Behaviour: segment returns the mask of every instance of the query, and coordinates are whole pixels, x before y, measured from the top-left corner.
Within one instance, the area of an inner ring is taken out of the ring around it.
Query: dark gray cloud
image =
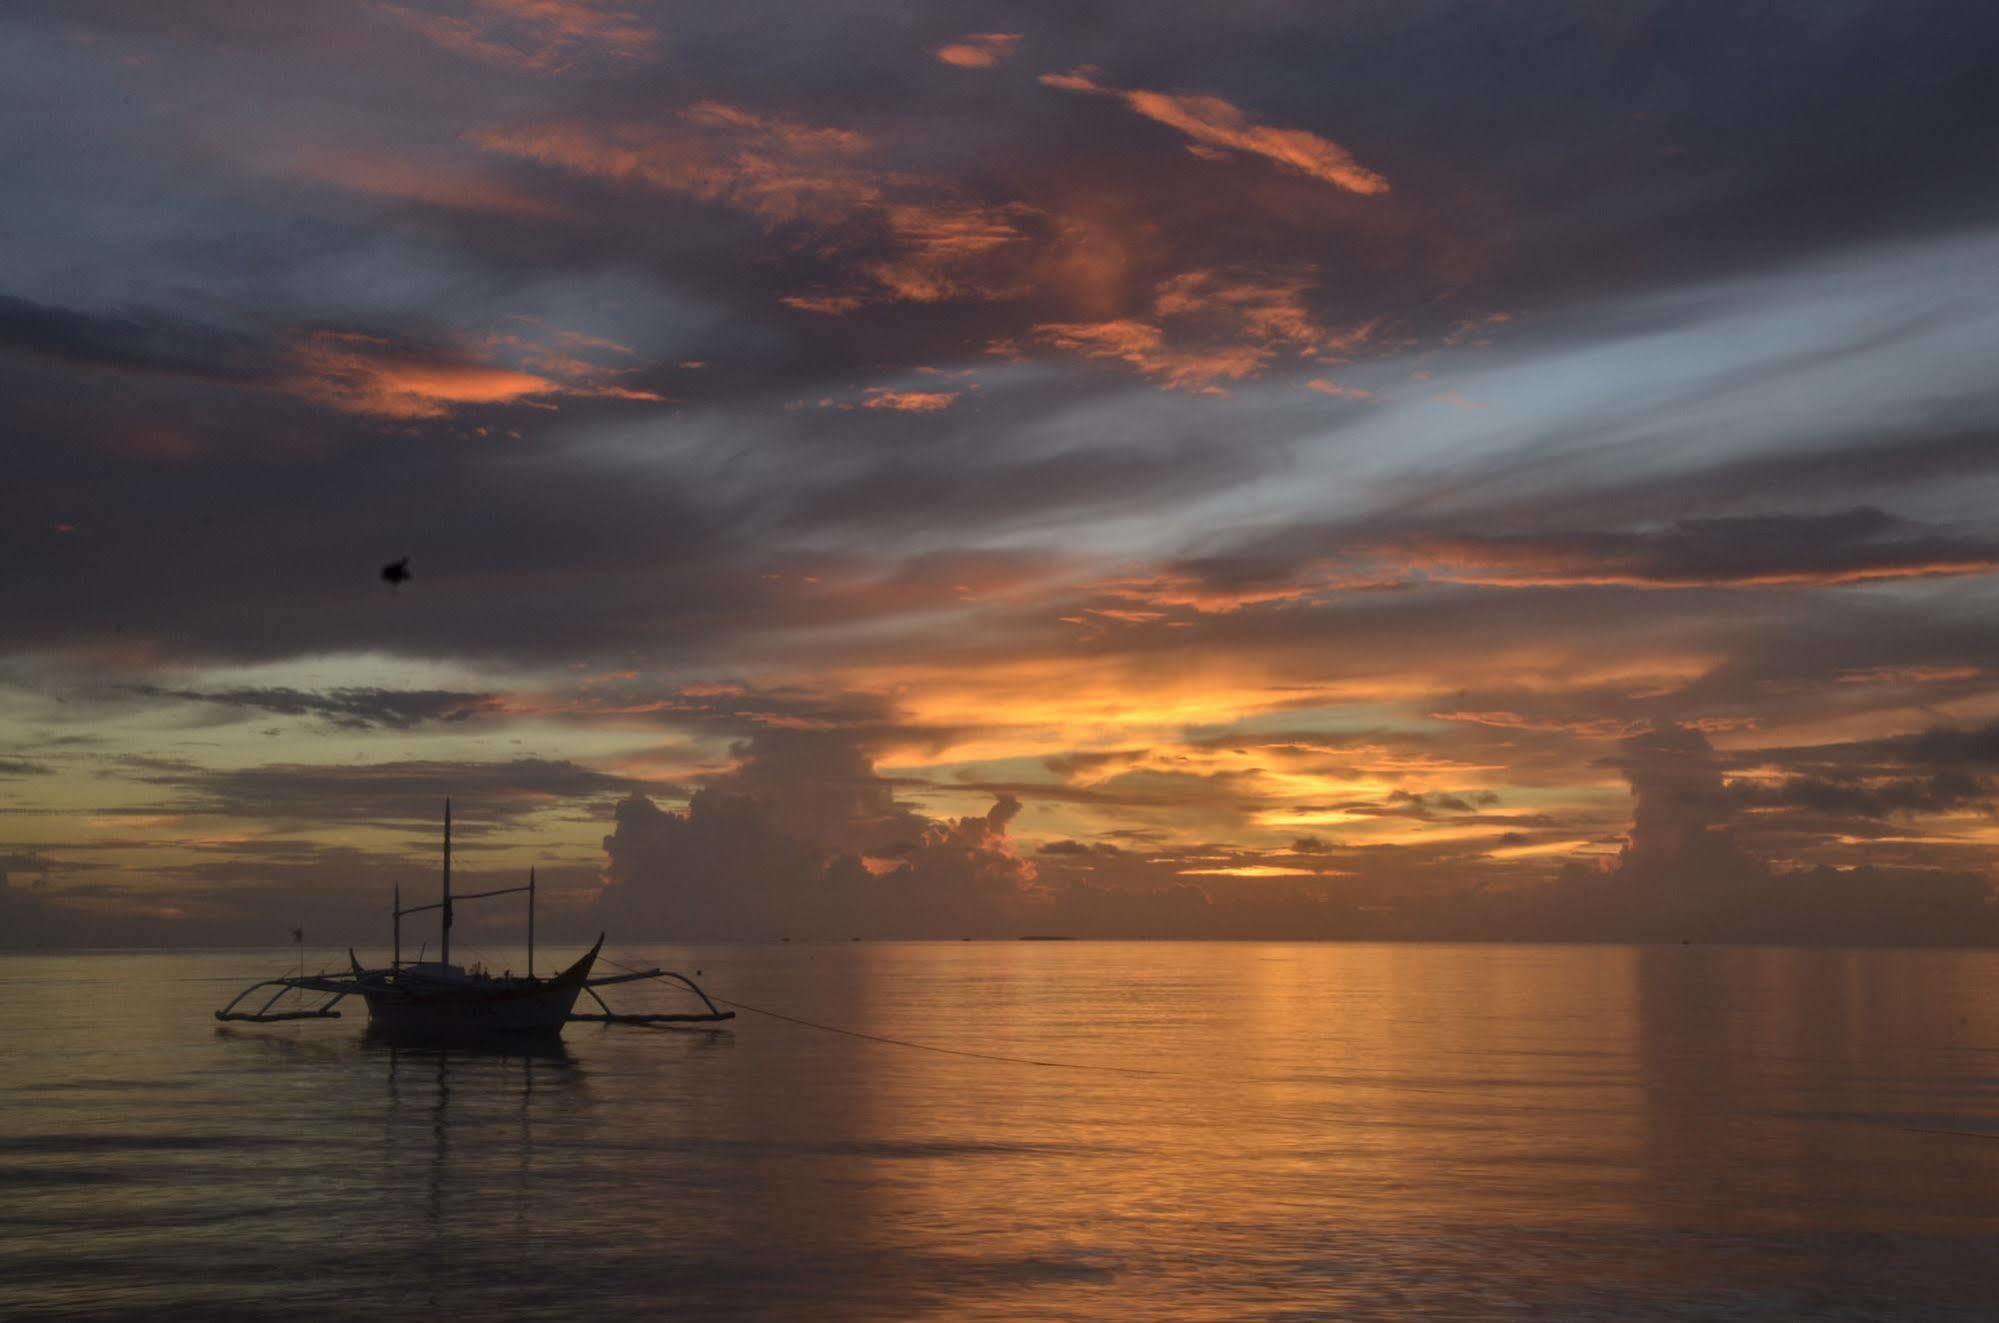
[[[1377,811],[1430,819],[1445,815],[1471,815],[1500,802],[1500,797],[1496,792],[1484,791],[1463,795],[1434,792],[1414,792],[1397,789],[1389,792],[1385,803]]]
[[[320,693],[288,688],[240,688],[217,691],[167,689],[150,685],[132,685],[130,691],[143,697],[186,700],[279,715],[321,718],[336,727],[357,730],[376,728],[408,730],[427,722],[460,722],[501,709],[499,695],[438,690],[388,690],[376,688],[336,688]]]
[[[50,359],[78,367],[165,375],[226,384],[247,384],[269,374],[269,345],[254,337],[152,313],[101,315],[0,295],[0,352]]]
[[[1970,766],[1982,768],[1999,767],[1999,720],[1974,727],[1933,727],[1913,736],[1889,738],[1872,746],[1907,763],[1936,766]]]
[[[1927,777],[1838,781],[1810,776],[1792,777],[1769,787],[1740,781],[1730,786],[1737,800],[1747,806],[1805,809],[1834,818],[1850,816],[1876,818],[1923,813],[1943,813],[1965,808],[1990,809],[1997,793],[1989,782],[1963,773],[1941,773]]]
[[[1864,838],[1891,834],[1868,824],[1893,819],[1906,824],[1939,815],[1991,814],[1999,810],[1999,786],[1992,774],[1999,766],[1999,723],[1970,727],[1934,727],[1908,735],[1799,748],[1744,749],[1730,760],[1747,772],[1728,781],[1727,792],[1738,805],[1759,810],[1758,830],[1780,848],[1810,850],[1815,838],[1852,833]],[[1961,867],[1965,851],[1954,851]]]
[[[1757,757],[1791,768],[1820,772],[1845,773],[1914,768],[1975,772],[1999,767],[1999,720],[1971,725],[1934,725],[1909,734],[1820,745],[1759,749]]]
[[[14,850],[0,855],[0,885],[4,885],[9,878],[32,874],[45,879],[50,871],[50,862],[37,851]]]
[[[505,762],[416,761],[351,765],[269,765],[217,770],[189,766],[137,772],[132,779],[177,793],[165,810],[177,814],[212,815],[290,824],[359,823],[435,834],[440,826],[444,799],[453,797],[460,826],[476,833],[547,809],[551,801],[596,798],[626,792],[635,784],[632,779],[596,772],[567,761],[523,758]]]
[[[1043,843],[1038,849],[1038,854],[1049,855],[1090,856],[1095,855],[1115,855],[1119,853],[1119,847],[1108,843],[1088,844],[1077,840],[1063,839]]]

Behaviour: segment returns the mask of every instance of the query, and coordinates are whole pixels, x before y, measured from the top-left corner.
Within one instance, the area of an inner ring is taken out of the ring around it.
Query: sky
[[[654,937],[1368,937],[1956,943],[1999,941],[1999,441],[1999,151],[1999,12],[1984,3],[1814,3],[685,4],[534,0],[279,5],[16,0],[0,30],[0,945],[383,942],[393,888],[430,899],[447,794],[461,887],[540,880],[544,930]],[[520,917],[499,901],[460,927],[500,942]]]

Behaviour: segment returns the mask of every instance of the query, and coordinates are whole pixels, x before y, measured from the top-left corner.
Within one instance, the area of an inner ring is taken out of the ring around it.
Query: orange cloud
[[[907,747],[883,751],[882,762],[894,765],[929,765],[945,761],[1042,756],[1178,740],[1189,726],[1222,726],[1255,715],[1344,701],[1370,701],[1436,690],[1434,684],[1414,678],[1295,684],[1256,657],[1188,656],[1165,668],[1144,657],[1095,652],[1089,655],[1032,657],[967,664],[908,662],[856,666],[832,677],[845,690],[896,694],[897,711],[910,733]]]
[[[1324,378],[1312,378],[1305,383],[1306,389],[1331,397],[1340,398],[1369,399],[1373,397],[1372,392],[1362,389],[1342,386]]]
[[[399,352],[372,336],[319,331],[294,348],[294,355],[302,373],[290,382],[291,392],[348,412],[407,419],[439,417],[464,404],[501,403],[529,400],[558,391],[557,383],[545,377],[478,364]]]
[[[958,392],[899,391],[883,387],[875,387],[866,392],[863,407],[870,409],[925,413],[936,412],[949,408],[958,399]]]
[[[842,315],[861,306],[864,300],[858,296],[850,294],[829,294],[825,295],[789,295],[780,297],[779,302],[800,311],[823,315]]]
[[[682,110],[683,130],[633,124],[600,128],[571,123],[474,131],[470,139],[485,150],[532,161],[581,176],[642,185],[744,210],[771,226],[801,221],[832,225],[881,204],[879,185],[845,160],[869,146],[859,133],[762,116],[710,100]]]
[[[902,249],[897,258],[867,265],[865,272],[895,298],[914,302],[934,302],[972,292],[993,298],[1021,291],[1018,281],[980,280],[978,263],[1028,238],[1020,223],[1035,212],[1020,204],[999,207],[941,204],[898,204],[888,207],[885,214],[891,236]]]
[[[1529,858],[1562,854],[1602,852],[1604,847],[1589,838],[1568,838],[1496,847],[1484,851],[1486,857],[1496,859]]]
[[[565,218],[570,212],[549,201],[443,163],[383,154],[338,152],[307,159],[301,170],[306,178],[353,192],[430,206],[549,219]],[[299,169],[295,163],[286,162],[287,169]]]
[[[1444,338],[1443,343],[1448,346],[1469,345],[1473,347],[1485,347],[1492,343],[1486,333],[1493,327],[1507,324],[1513,320],[1513,314],[1503,311],[1497,311],[1460,320]]]
[[[862,264],[854,275],[874,287],[788,295],[780,301],[801,311],[840,316],[874,296],[897,301],[933,302],[960,297],[1004,298],[1024,292],[1029,284],[1020,272],[1001,269],[1025,245],[1038,210],[1018,203],[987,205],[950,198],[948,186],[917,176],[871,171],[855,159],[872,147],[861,133],[766,116],[719,102],[703,101],[681,111],[678,124],[595,127],[570,122],[477,131],[470,138],[482,148],[586,177],[637,185],[747,212],[771,228],[802,223],[815,228],[809,240],[822,258],[863,247],[888,253]]]
[[[348,412],[403,419],[436,418],[468,405],[522,403],[554,407],[541,401],[550,396],[601,397],[660,403],[666,398],[655,393],[619,385],[602,368],[514,336],[491,335],[470,340],[465,347],[448,353],[413,349],[359,333],[324,331],[311,334],[292,347],[295,373],[281,381],[279,389]]]
[[[658,33],[635,14],[579,0],[475,0],[473,17],[458,18],[383,3],[378,8],[445,50],[498,67],[535,74],[561,74],[591,61],[632,62],[651,56]]]
[[[1999,572],[1999,545],[1990,540],[1947,536],[1897,524],[1874,510],[1826,516],[1781,516],[1694,521],[1663,530],[1476,537],[1414,536],[1348,545],[1329,555],[1240,576],[1224,568],[1166,567],[1095,582],[1088,590],[1148,607],[1185,607],[1204,614],[1223,614],[1258,605],[1313,602],[1337,593],[1457,585],[1493,588],[1621,587],[1656,590],[1827,587]],[[1837,677],[1844,683],[1953,683],[1975,678],[1983,673],[1967,666],[1853,671]],[[1433,714],[1497,725],[1509,714]]]
[[[480,361],[500,363],[545,375],[557,382],[561,395],[592,396],[664,403],[667,398],[653,392],[622,386],[616,379],[630,369],[612,369],[581,355],[592,351],[632,358],[636,351],[615,341],[568,329],[543,326],[536,318],[521,317],[514,320],[536,329],[532,335],[492,334],[470,338],[467,342]]]
[[[1157,378],[1165,388],[1187,390],[1210,394],[1227,394],[1217,382],[1238,381],[1257,374],[1271,355],[1265,347],[1250,345],[1222,346],[1206,350],[1179,350],[1166,347],[1161,327],[1137,320],[1121,319],[1095,323],[1047,323],[1033,326],[1031,336],[1042,343],[1090,358],[1123,361],[1145,375]]]
[[[1129,624],[1148,624],[1160,622],[1167,618],[1166,612],[1119,608],[1085,608],[1085,614]]]
[[[1999,558],[1949,559],[1917,564],[1878,565],[1839,570],[1783,570],[1725,575],[1649,576],[1637,573],[1579,571],[1510,575],[1479,575],[1467,572],[1448,576],[1452,582],[1495,587],[1606,586],[1665,589],[1716,587],[1786,587],[1845,586],[1908,579],[1973,575],[1999,572]]]
[[[1256,123],[1248,113],[1220,97],[1116,89],[1097,83],[1089,69],[1041,76],[1041,83],[1055,88],[1118,99],[1134,112],[1175,129],[1192,140],[1189,150],[1205,159],[1226,159],[1227,152],[1238,151],[1263,157],[1289,170],[1363,196],[1388,192],[1389,184],[1383,176],[1358,164],[1343,146],[1305,130],[1277,128]]]
[[[1834,677],[1837,682],[1847,684],[1941,684],[1977,679],[1985,673],[1981,668],[1973,666],[1919,666],[1842,671]]]
[[[1306,599],[1321,591],[1318,585],[1288,580],[1281,582],[1239,586],[1212,584],[1196,576],[1167,571],[1155,574],[1107,580],[1094,585],[1096,590],[1118,598],[1161,606],[1185,607],[1204,614],[1229,614],[1248,606],[1276,602],[1294,602]]]
[[[1196,741],[1170,736],[1148,740],[1147,747],[1074,752],[1045,759],[1043,765],[1079,803],[1115,804],[1126,814],[1148,810],[1171,814],[1169,834],[1183,821],[1205,814],[1208,827],[1193,827],[1203,842],[1218,839],[1208,832],[1232,819],[1235,826],[1274,831],[1338,825],[1344,838],[1380,845],[1399,841],[1492,838],[1505,826],[1484,816],[1497,800],[1488,788],[1507,773],[1503,764],[1458,759],[1424,749],[1330,735],[1324,742],[1296,738]],[[1290,868],[1315,873],[1337,872],[1301,861],[1295,847],[1261,859],[1181,856],[1183,867],[1216,870]]]
[[[1327,332],[1310,315],[1303,298],[1312,283],[1306,275],[1284,279],[1262,278],[1198,269],[1161,282],[1155,291],[1154,310],[1162,318],[1208,314],[1239,327],[1242,333],[1259,342],[1296,345],[1302,353],[1316,350]]]
[[[1312,561],[1277,575],[1235,582],[1219,581],[1181,570],[1163,569],[1150,573],[1103,580],[1092,585],[1093,590],[1113,597],[1155,606],[1188,608],[1202,614],[1229,614],[1251,606],[1308,602],[1340,592],[1377,591],[1402,587],[1407,581],[1401,573],[1376,570],[1366,565],[1344,565],[1327,561]]]
[[[602,350],[633,358],[637,351],[631,347],[610,339],[572,330],[558,328],[553,331],[554,339],[563,344],[585,349]],[[541,325],[539,319],[523,316],[517,319],[532,325]],[[697,368],[707,366],[699,362],[681,362],[679,366]]]
[[[729,130],[768,142],[793,155],[853,154],[866,150],[871,144],[864,136],[854,131],[831,127],[806,125],[795,121],[765,116],[720,102],[707,100],[696,103],[681,112],[682,118],[697,124]]]
[[[568,329],[545,327],[537,319],[522,317],[514,320],[536,329],[539,335],[489,334],[464,339],[464,346],[481,362],[518,368],[551,378],[562,395],[591,396],[666,403],[666,397],[653,392],[625,387],[615,380],[629,370],[608,368],[581,355],[590,351],[615,354],[628,359],[636,354],[631,348],[611,340]]]
[[[1137,366],[1145,364],[1160,349],[1164,334],[1158,326],[1142,321],[1123,319],[1092,323],[1047,323],[1032,328],[1035,337],[1058,347],[1077,351],[1089,357],[1123,358]]]
[[[1427,714],[1433,719],[1479,725],[1495,728],[1569,733],[1585,739],[1622,740],[1651,728],[1651,722],[1605,718],[1573,720],[1537,719],[1506,710],[1484,711],[1437,711]]]
[[[987,68],[994,67],[1013,53],[1021,38],[1019,33],[970,33],[954,42],[937,48],[932,53],[941,62],[963,68]]]
[[[1043,323],[1030,329],[1032,339],[1090,358],[1120,360],[1166,387],[1214,395],[1227,393],[1220,383],[1257,377],[1282,349],[1312,356],[1332,347],[1349,348],[1367,339],[1373,328],[1365,325],[1335,335],[1313,318],[1304,298],[1312,284],[1309,272],[1279,276],[1238,270],[1199,269],[1170,278],[1154,287],[1150,318],[1123,318],[1083,323]]]
[[[1830,587],[1910,579],[1988,574],[1999,570],[1999,553],[1968,549],[1954,553],[1941,547],[1921,546],[1905,551],[1888,544],[1845,562],[1812,563],[1813,556],[1800,554],[1794,564],[1742,562],[1738,567],[1720,563],[1682,569],[1634,535],[1596,545],[1586,542],[1571,546],[1558,539],[1506,541],[1465,539],[1431,539],[1412,544],[1413,565],[1432,581],[1502,588],[1567,587],[1627,587],[1647,589]]]

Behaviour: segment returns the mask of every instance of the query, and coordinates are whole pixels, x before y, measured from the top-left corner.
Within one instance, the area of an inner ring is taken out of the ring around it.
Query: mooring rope
[[[1999,1140],[1999,1132],[1987,1131],[1976,1131],[1904,1125],[1896,1128],[1909,1133],[1927,1134],[1979,1139],[1984,1140]]]
[[[1031,1058],[956,1048],[881,1035],[811,1020],[763,1007],[709,994],[709,1000],[719,1005],[807,1028],[860,1040],[939,1054],[1016,1064],[1098,1073],[1156,1076],[1165,1076],[1173,1072],[1145,1068]],[[599,956],[604,962],[632,973],[647,972],[608,957]]]
[[[934,1053],[1016,1064],[1090,1072],[1154,1076],[1167,1076],[1173,1072],[1146,1068],[1030,1058],[955,1048],[880,1035],[813,1021],[722,997],[711,997],[717,1004],[805,1027],[857,1039]]]

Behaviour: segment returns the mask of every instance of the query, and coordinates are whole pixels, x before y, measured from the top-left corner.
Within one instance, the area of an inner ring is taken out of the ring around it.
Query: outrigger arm
[[[244,1021],[261,1023],[312,1018],[341,1018],[341,1012],[332,1009],[338,1002],[357,990],[352,980],[334,977],[314,976],[288,976],[257,983],[241,992],[224,1008],[213,1013],[218,1021]],[[330,998],[312,1010],[275,1012],[270,1009],[287,992],[295,989],[328,993]],[[236,1012],[235,1007],[254,992],[264,987],[274,987],[278,990],[255,1012]]]
[[[588,979],[582,986],[601,1009],[601,1014],[571,1012],[569,1021],[631,1024],[682,1023],[701,1023],[725,1021],[735,1018],[735,1011],[721,1010],[697,984],[678,972],[654,969]],[[647,979],[669,979],[681,983],[695,994],[707,1008],[708,1013],[652,1014],[622,1014],[614,1012],[594,990],[598,987]]]

